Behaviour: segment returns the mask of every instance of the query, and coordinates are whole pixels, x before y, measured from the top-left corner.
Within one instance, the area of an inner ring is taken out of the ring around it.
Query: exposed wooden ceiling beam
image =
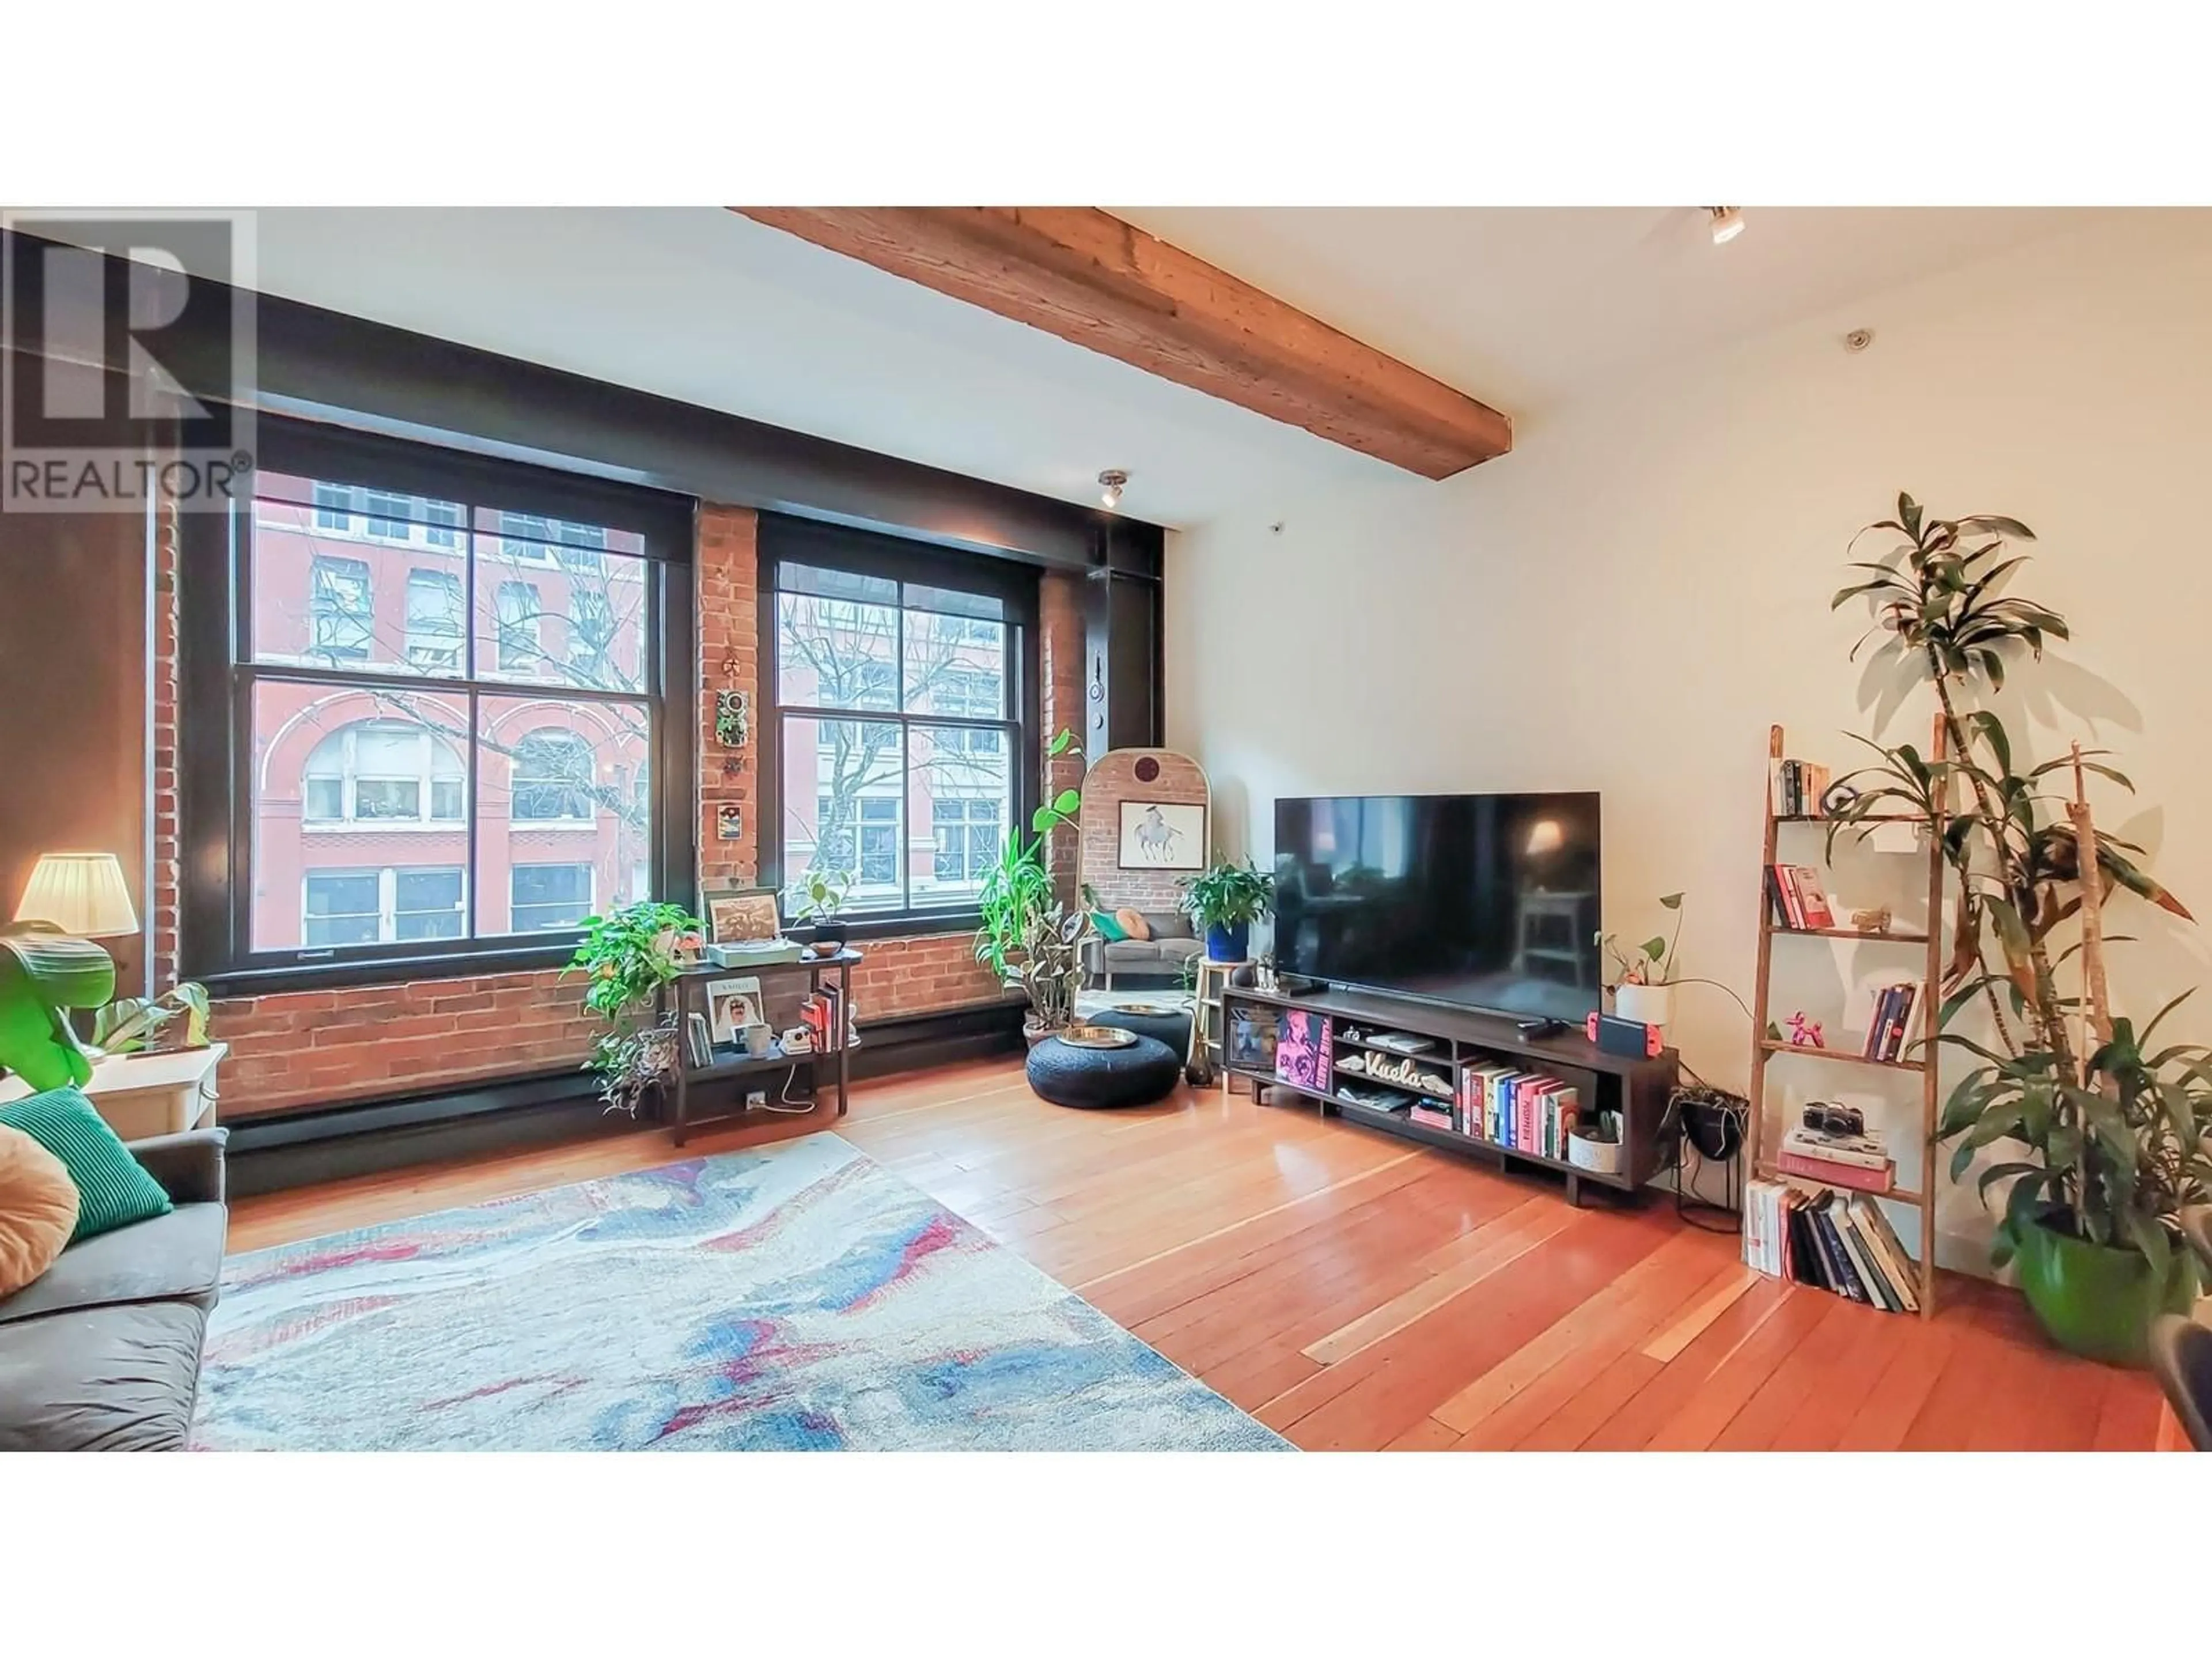
[[[1089,207],[809,208],[738,207],[732,210],[918,283],[1431,478],[1441,479],[1510,450],[1509,417],[1111,215]]]

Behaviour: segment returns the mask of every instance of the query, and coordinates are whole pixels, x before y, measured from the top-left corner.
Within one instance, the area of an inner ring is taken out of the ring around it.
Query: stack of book
[[[1895,1164],[1877,1134],[1836,1135],[1799,1126],[1786,1131],[1778,1151],[1777,1167],[1784,1174],[1865,1192],[1887,1193],[1894,1187]]]
[[[812,1036],[816,1053],[833,1054],[846,1047],[857,1046],[857,1037],[851,1023],[850,1014],[835,985],[826,984],[804,1000],[800,1008],[801,1019]]]
[[[1891,1312],[1917,1312],[1920,1305],[1913,1262],[1873,1199],[1807,1187],[1793,1182],[1758,1180],[1747,1186],[1743,1214],[1745,1263],[1757,1271],[1826,1290]]]
[[[1903,981],[1875,990],[1863,1053],[1866,1059],[1892,1061],[1900,1059],[1905,1045],[1911,1036],[1913,1023],[1918,1012],[1923,988],[1920,981]]]
[[[1504,1147],[1565,1159],[1567,1139],[1579,1116],[1579,1090],[1555,1078],[1499,1064],[1463,1067],[1455,1114],[1458,1131]]]
[[[1766,887],[1775,921],[1784,927],[1797,929],[1834,927],[1836,921],[1818,870],[1812,866],[1778,864],[1766,866]]]
[[[1772,810],[1778,816],[1825,817],[1821,799],[1832,782],[1832,774],[1826,767],[1796,760],[1784,760],[1774,763],[1771,781]]]

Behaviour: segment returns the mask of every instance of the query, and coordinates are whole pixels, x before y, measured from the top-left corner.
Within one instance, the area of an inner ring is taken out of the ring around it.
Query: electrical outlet
[[[763,1109],[766,1103],[766,1094],[764,1090],[751,1090],[747,1092],[745,1103],[747,1109]]]

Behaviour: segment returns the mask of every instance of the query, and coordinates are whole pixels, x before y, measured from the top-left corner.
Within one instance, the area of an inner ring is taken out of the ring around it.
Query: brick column
[[[750,886],[757,880],[759,860],[758,790],[759,723],[765,716],[759,696],[757,517],[750,509],[704,503],[700,504],[695,590],[699,647],[698,747],[699,766],[698,876],[701,887]],[[751,706],[753,729],[743,749],[726,748],[715,733],[717,693],[732,690],[744,692]],[[733,804],[743,817],[743,834],[738,840],[724,841],[718,836],[719,808]]]

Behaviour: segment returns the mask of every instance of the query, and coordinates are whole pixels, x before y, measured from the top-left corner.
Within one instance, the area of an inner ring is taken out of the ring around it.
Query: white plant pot
[[[1615,1012],[1620,1018],[1662,1028],[1671,1022],[1674,1002],[1674,988],[1670,985],[1621,984],[1615,989]]]

